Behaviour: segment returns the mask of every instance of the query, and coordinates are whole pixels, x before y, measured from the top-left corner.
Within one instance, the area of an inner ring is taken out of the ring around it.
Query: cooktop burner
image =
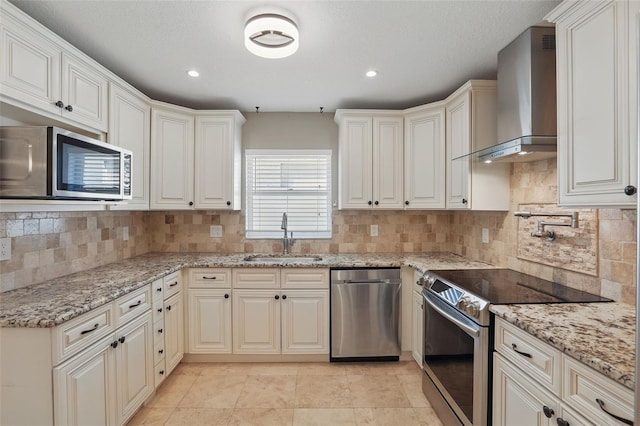
[[[552,303],[608,302],[612,300],[603,297],[567,287],[563,285],[508,269],[468,269],[464,270],[434,270],[433,273],[456,285],[472,294],[493,304],[527,304]]]

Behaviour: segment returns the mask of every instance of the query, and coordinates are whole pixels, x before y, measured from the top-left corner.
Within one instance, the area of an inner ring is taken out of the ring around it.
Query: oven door
[[[489,387],[489,366],[488,362],[489,328],[478,325],[456,309],[425,289],[422,294],[425,300],[424,309],[424,354],[423,364],[425,373],[432,382],[461,423],[465,425],[486,426],[488,422]]]

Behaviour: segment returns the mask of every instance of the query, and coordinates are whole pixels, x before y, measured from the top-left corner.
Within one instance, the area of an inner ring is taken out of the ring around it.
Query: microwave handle
[[[427,295],[423,295],[424,299],[429,305],[432,308],[437,312],[457,326],[472,337],[476,338],[480,335],[479,330],[475,329],[464,323],[450,314],[440,307],[435,304]]]

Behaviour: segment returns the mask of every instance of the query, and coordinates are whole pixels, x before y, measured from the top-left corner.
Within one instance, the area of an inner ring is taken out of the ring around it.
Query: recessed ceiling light
[[[373,77],[377,76],[378,72],[374,70],[370,70],[368,71],[367,71],[365,75],[368,77],[372,78]]]
[[[192,77],[197,77],[201,74],[197,71],[195,70],[191,70],[187,71],[187,74]]]
[[[299,34],[297,26],[293,20],[280,14],[272,13],[267,13],[254,16],[246,22],[244,31],[245,47],[252,53],[258,56],[271,59],[275,59],[287,57],[296,52],[299,46]]]

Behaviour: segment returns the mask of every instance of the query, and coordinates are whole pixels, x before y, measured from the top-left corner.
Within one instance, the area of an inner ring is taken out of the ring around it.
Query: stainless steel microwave
[[[70,131],[55,127],[0,126],[0,198],[9,199],[78,199],[115,201],[131,199],[131,180],[132,152]]]

